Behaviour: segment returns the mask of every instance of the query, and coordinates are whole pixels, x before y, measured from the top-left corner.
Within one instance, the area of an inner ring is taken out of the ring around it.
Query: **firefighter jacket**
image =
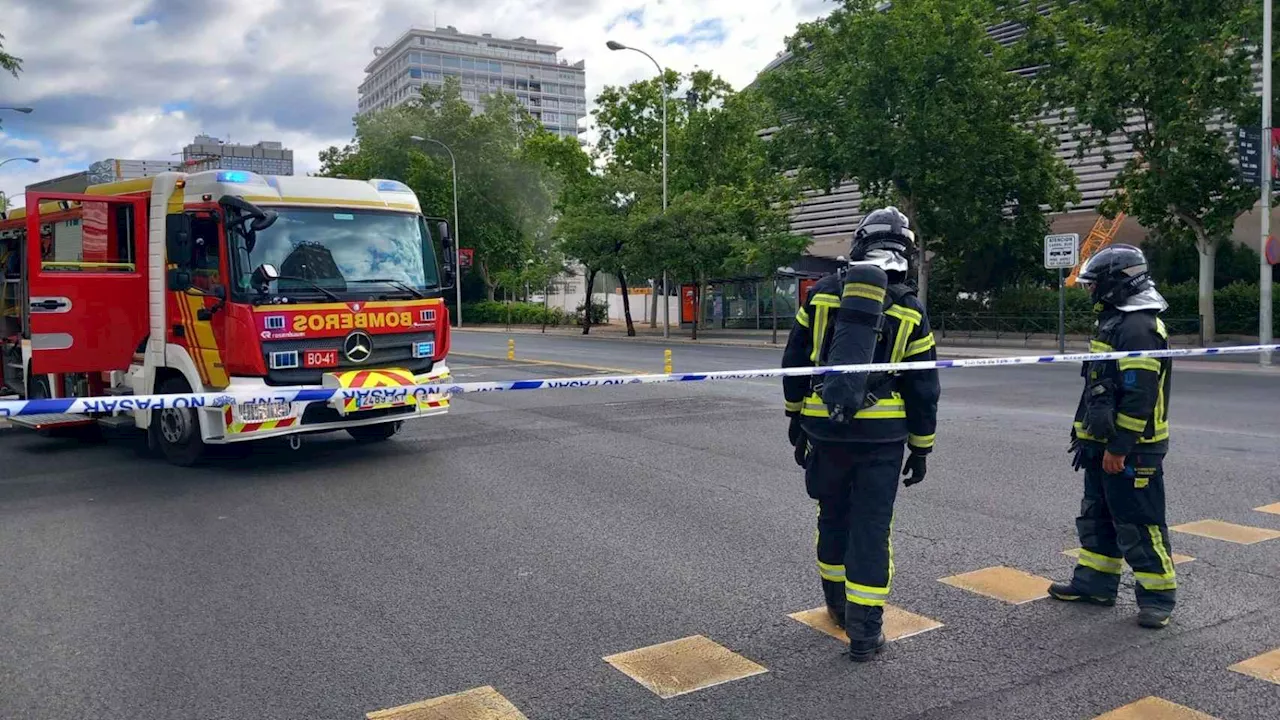
[[[857,412],[851,423],[839,424],[831,421],[829,411],[821,397],[822,376],[783,377],[786,415],[798,418],[807,435],[816,441],[889,443],[906,441],[913,453],[926,454],[934,447],[937,409],[940,388],[937,369],[893,373],[872,373],[866,388],[875,401]],[[783,355],[783,367],[825,367],[844,288],[844,273],[834,273],[816,283],[799,309]],[[884,297],[884,316],[874,355],[874,363],[936,360],[935,342],[926,312],[911,288],[902,284],[890,284]]]
[[[1080,440],[1106,446],[1106,450],[1119,455],[1127,455],[1135,451],[1151,454],[1163,454],[1167,451],[1169,436],[1169,407],[1172,359],[1140,358],[1087,362],[1082,370],[1086,385],[1076,411],[1073,432]],[[1097,337],[1091,342],[1090,350],[1097,353],[1164,349],[1168,347],[1167,330],[1155,311],[1121,312],[1110,308],[1099,316]]]

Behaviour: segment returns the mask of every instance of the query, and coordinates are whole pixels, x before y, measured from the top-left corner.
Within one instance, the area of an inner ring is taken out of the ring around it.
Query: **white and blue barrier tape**
[[[853,372],[885,372],[974,367],[992,367],[1081,362],[1145,357],[1158,358],[1191,357],[1264,353],[1280,350],[1280,344],[1227,347],[982,358],[818,367],[773,368],[756,370],[640,375],[595,376],[490,382],[455,383],[373,388],[282,388],[266,393],[192,393],[160,395],[0,401],[0,418],[24,415],[53,414],[92,414],[175,408],[219,408],[234,404],[289,402],[327,402],[337,399],[360,401],[360,405],[404,402],[407,397],[422,398],[432,395],[459,395],[484,392],[548,390],[570,388],[590,388],[632,385],[791,377]]]

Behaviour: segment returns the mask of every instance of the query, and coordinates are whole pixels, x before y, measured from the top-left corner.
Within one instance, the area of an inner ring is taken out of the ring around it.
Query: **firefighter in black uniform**
[[[1172,360],[1140,357],[1086,363],[1081,375],[1086,379],[1070,439],[1074,469],[1085,469],[1083,501],[1076,523],[1082,549],[1071,581],[1051,585],[1049,592],[1055,599],[1114,606],[1125,561],[1134,570],[1139,625],[1157,630],[1168,625],[1175,604],[1176,578],[1166,521],[1163,460],[1168,448]],[[1168,307],[1151,280],[1143,252],[1130,245],[1113,245],[1090,257],[1078,276],[1080,284],[1090,290],[1099,313],[1096,339],[1091,342],[1092,353],[1167,349],[1167,330],[1158,315]]]
[[[783,378],[786,412],[791,419],[789,434],[798,463],[806,469],[806,490],[818,503],[817,562],[829,615],[850,637],[850,659],[866,662],[883,649],[882,616],[891,588],[894,570],[891,534],[899,474],[907,476],[903,485],[912,486],[925,478],[927,457],[934,445],[936,413],[940,390],[937,369],[894,373],[849,373]],[[848,267],[817,282],[800,307],[783,356],[783,367],[851,365],[870,363],[935,360],[935,343],[926,312],[907,281],[910,259],[915,253],[914,235],[904,214],[892,207],[868,213],[854,233]],[[904,442],[911,452],[904,466]]]

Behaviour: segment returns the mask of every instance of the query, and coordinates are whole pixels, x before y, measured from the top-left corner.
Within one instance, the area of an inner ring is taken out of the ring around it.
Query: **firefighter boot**
[[[1161,629],[1167,626],[1171,619],[1172,610],[1167,608],[1147,606],[1149,607],[1140,607],[1138,615],[1138,623],[1141,627],[1151,629]]]
[[[866,662],[871,660],[885,648],[886,638],[882,631],[883,608],[865,606],[854,603],[846,603],[845,629],[850,638],[849,658],[853,662]]]
[[[1068,602],[1079,602],[1109,607],[1115,605],[1117,599],[1113,596],[1091,595],[1083,592],[1070,583],[1052,583],[1048,589],[1048,594],[1055,599]]]

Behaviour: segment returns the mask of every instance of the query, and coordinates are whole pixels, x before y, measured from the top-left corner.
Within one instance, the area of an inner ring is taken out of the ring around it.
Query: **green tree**
[[[1255,204],[1257,192],[1243,183],[1233,160],[1232,124],[1250,124],[1258,115],[1253,96],[1253,63],[1259,59],[1260,3],[1244,0],[1122,2],[1118,0],[1056,1],[1050,15],[1027,18],[1035,48],[1046,67],[1039,78],[1058,107],[1075,108],[1076,117],[1088,129],[1081,134],[1082,150],[1121,136],[1133,147],[1133,156],[1123,162],[1114,186],[1122,191],[1104,206],[1109,213],[1123,209],[1168,240],[1193,239],[1199,254],[1199,309],[1207,338],[1215,336],[1213,293],[1218,245],[1231,234],[1236,219]]]
[[[0,69],[11,74],[16,79],[19,75],[22,69],[22,59],[4,51],[3,46],[4,35],[0,32]]]
[[[459,84],[452,79],[441,88],[424,86],[421,98],[396,108],[357,118],[355,141],[342,148],[331,147],[321,153],[321,175],[359,178],[386,177],[403,180],[415,190],[427,214],[452,218],[450,158],[437,145],[409,140],[414,135],[445,143],[457,159],[458,199],[462,245],[475,250],[475,269],[482,278],[489,300],[495,299],[501,273],[524,273],[529,259],[535,257],[538,238],[547,236],[560,181],[546,160],[555,155],[556,141],[518,105],[514,96],[502,94],[487,98],[484,112],[476,115],[462,98]]]
[[[794,182],[773,170],[760,130],[771,123],[765,99],[750,91],[738,93],[725,81],[707,70],[683,75],[668,71],[663,76],[621,87],[607,87],[598,98],[595,115],[601,134],[598,150],[612,172],[631,172],[646,175],[648,192],[637,205],[652,216],[639,222],[624,255],[629,274],[656,278],[669,270],[669,278],[703,282],[721,273],[749,272],[769,276],[801,254],[809,241],[789,232],[788,212],[794,200]],[[671,222],[660,221],[662,82],[670,95],[682,87],[688,89],[683,100],[671,99],[668,105],[669,185]],[[691,245],[679,240],[670,248],[671,238],[686,238],[698,230],[716,230]],[[692,247],[705,257],[688,257]]]
[[[1020,249],[1001,256],[1026,262],[1049,225],[1046,211],[1060,211],[1073,197],[1073,175],[1057,157],[1049,130],[1033,123],[1041,105],[1033,87],[1015,73],[1017,58],[988,35],[987,28],[1003,19],[991,0],[896,0],[886,8],[874,0],[846,0],[826,18],[802,25],[787,44],[794,59],[759,79],[759,86],[785,122],[769,144],[780,167],[797,170],[804,185],[829,191],[843,181],[854,181],[872,205],[892,202],[906,213],[916,228],[920,253],[920,299],[927,299],[930,254],[954,264],[1007,245]],[[1004,281],[1002,277],[987,277],[981,290]]]

